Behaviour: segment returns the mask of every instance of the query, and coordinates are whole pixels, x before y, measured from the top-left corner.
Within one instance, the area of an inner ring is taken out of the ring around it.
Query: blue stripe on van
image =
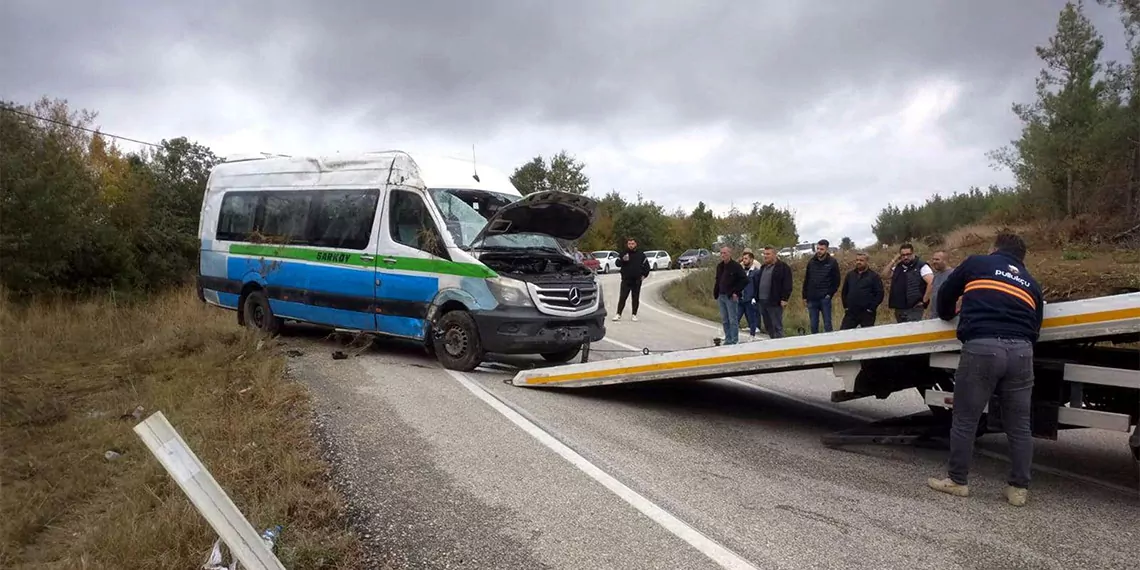
[[[269,299],[270,307],[274,314],[284,318],[291,318],[316,324],[333,325],[337,327],[371,332],[375,330],[375,315],[368,313],[344,310],[279,300]]]
[[[408,317],[385,315],[377,315],[376,319],[379,330],[385,333],[418,339],[423,339],[426,320]]]
[[[431,302],[436,296],[439,290],[439,280],[436,276],[424,275],[391,274],[381,272],[377,277],[381,283],[381,294],[385,299],[407,301]]]

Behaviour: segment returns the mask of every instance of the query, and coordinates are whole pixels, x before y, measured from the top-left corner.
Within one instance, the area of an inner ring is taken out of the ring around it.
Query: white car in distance
[[[651,270],[665,269],[669,269],[672,263],[671,255],[667,251],[661,250],[652,250],[645,252],[646,259],[649,265]]]
[[[603,250],[593,252],[592,255],[599,263],[598,267],[596,271],[603,274],[607,274],[611,271],[618,269],[617,265],[618,253],[613,250]]]

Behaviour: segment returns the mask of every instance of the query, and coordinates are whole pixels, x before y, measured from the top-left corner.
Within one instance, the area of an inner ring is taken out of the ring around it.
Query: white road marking
[[[648,302],[644,299],[640,299],[640,305],[650,309],[655,312],[692,324],[723,333],[722,327],[712,325],[707,322],[697,321],[659,308]],[[658,280],[649,284],[650,287],[656,287],[670,283],[680,278],[678,277],[662,281]]]
[[[519,413],[459,371],[445,370],[455,379],[477,397],[555,453],[615,494],[649,518],[708,557],[721,567],[726,569],[759,570],[753,564],[676,517],[642,495],[631,489],[598,467]]]

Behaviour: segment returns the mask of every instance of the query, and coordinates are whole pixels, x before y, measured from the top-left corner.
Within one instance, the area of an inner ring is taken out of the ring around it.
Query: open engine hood
[[[584,235],[594,221],[597,203],[594,199],[582,195],[560,191],[544,191],[530,194],[517,201],[502,207],[489,219],[487,224],[472,241],[474,245],[490,235],[531,233],[544,234],[562,240],[573,241]]]

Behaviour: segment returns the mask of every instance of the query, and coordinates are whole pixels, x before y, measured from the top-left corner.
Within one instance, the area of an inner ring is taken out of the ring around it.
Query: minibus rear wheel
[[[263,291],[255,290],[247,294],[243,304],[244,322],[250,327],[272,336],[279,333],[282,325],[281,319],[273,314],[268,299]]]
[[[475,321],[468,312],[461,310],[452,310],[441,317],[436,326],[439,332],[438,336],[433,334],[433,340],[436,356],[446,368],[461,371],[472,371],[481,364],[484,356]]]

